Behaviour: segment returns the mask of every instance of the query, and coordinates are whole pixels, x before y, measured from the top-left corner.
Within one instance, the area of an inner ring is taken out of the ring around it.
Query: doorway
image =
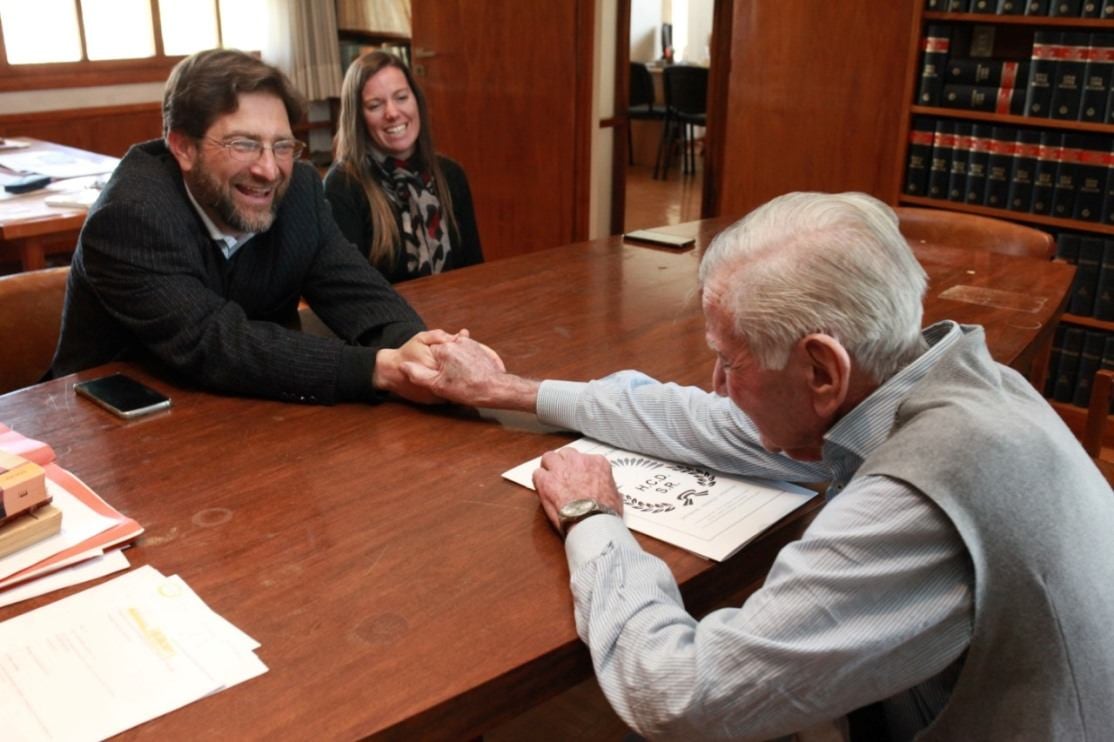
[[[619,63],[632,65],[630,83],[632,92],[637,97],[633,65],[642,65],[649,71],[653,90],[652,115],[628,118],[629,149],[624,188],[623,231],[687,222],[701,218],[704,180],[704,127],[694,127],[692,169],[688,173],[683,166],[683,138],[671,137],[672,141],[663,141],[665,101],[665,68],[670,65],[686,65],[707,68],[711,61],[711,38],[715,0],[629,0],[629,29],[619,29],[618,33],[629,32],[629,46],[621,43],[617,47],[628,46],[629,58]]]

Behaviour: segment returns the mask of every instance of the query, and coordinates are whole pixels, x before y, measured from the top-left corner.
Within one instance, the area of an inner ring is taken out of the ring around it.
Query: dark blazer
[[[483,254],[475,219],[473,202],[467,178],[461,166],[449,158],[438,154],[437,158],[447,183],[459,232],[450,234],[450,248],[444,271],[484,262]],[[334,164],[326,174],[324,182],[326,196],[332,207],[335,220],[343,233],[365,256],[369,257],[373,233],[370,208],[366,195],[360,183],[338,164]],[[407,272],[401,244],[396,245],[394,268],[390,270],[381,269],[385,277],[393,283],[416,278],[420,274]],[[396,220],[401,231],[400,215],[395,213]]]
[[[153,355],[159,362],[203,387],[224,392],[321,403],[379,397],[370,386],[377,349],[399,346],[425,327],[416,313],[367,262],[352,250],[332,219],[317,172],[307,163],[296,162],[272,227],[247,241],[230,259],[224,258],[189,200],[178,164],[160,139],[132,146],[90,211],[73,258],[59,342],[49,375],[58,376],[139,353]],[[338,338],[312,336],[296,331],[298,298],[303,297]]]

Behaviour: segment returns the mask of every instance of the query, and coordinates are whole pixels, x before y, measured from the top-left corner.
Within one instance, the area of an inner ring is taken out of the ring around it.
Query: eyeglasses
[[[210,141],[226,150],[234,159],[244,162],[256,162],[265,150],[270,149],[275,159],[281,161],[290,161],[298,157],[305,148],[305,144],[297,140],[280,140],[267,145],[257,140],[245,138],[237,138],[225,141],[210,137],[205,137]]]

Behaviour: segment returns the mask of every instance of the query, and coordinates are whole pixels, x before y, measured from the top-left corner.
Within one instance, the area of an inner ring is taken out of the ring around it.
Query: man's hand
[[[417,362],[404,362],[401,369],[413,386],[421,388],[442,399],[466,405],[535,412],[538,383],[507,373],[502,360],[492,349],[469,338],[465,329],[450,342],[435,345],[430,349],[434,360],[433,365]]]
[[[467,330],[463,330],[460,335],[453,335],[441,330],[419,332],[398,349],[383,348],[377,352],[372,382],[374,387],[379,390],[393,393],[405,399],[422,404],[433,404],[445,401],[427,388],[412,384],[407,374],[403,372],[402,367],[408,364],[427,369],[432,369],[438,366],[431,349],[439,344],[451,343],[459,337],[467,337]]]
[[[555,528],[559,529],[558,510],[565,504],[574,500],[588,498],[612,509],[621,516],[624,504],[614,482],[610,463],[604,456],[584,454],[571,448],[564,448],[543,454],[540,468],[533,473],[533,482],[546,515]]]

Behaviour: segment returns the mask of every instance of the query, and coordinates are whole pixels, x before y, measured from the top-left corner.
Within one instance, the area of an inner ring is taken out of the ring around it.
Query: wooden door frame
[[[593,116],[593,83],[595,76],[595,26],[596,0],[576,0],[576,21],[577,29],[575,49],[576,66],[575,113],[576,123],[573,165],[573,210],[572,241],[581,241],[589,239],[591,203],[591,156],[594,125]]]
[[[725,131],[734,11],[734,0],[715,0],[710,48],[711,58],[716,61],[709,70],[707,126],[705,130],[720,133],[711,137],[705,135],[704,166],[701,201],[701,218],[712,218],[720,215],[722,174],[725,149],[723,133]],[[628,141],[631,135],[625,102],[629,100],[629,83],[631,2],[627,0],[617,0],[615,75],[615,110],[612,118],[600,123],[601,127],[608,125],[615,129],[612,164],[612,191],[610,223],[611,235],[624,232]]]

